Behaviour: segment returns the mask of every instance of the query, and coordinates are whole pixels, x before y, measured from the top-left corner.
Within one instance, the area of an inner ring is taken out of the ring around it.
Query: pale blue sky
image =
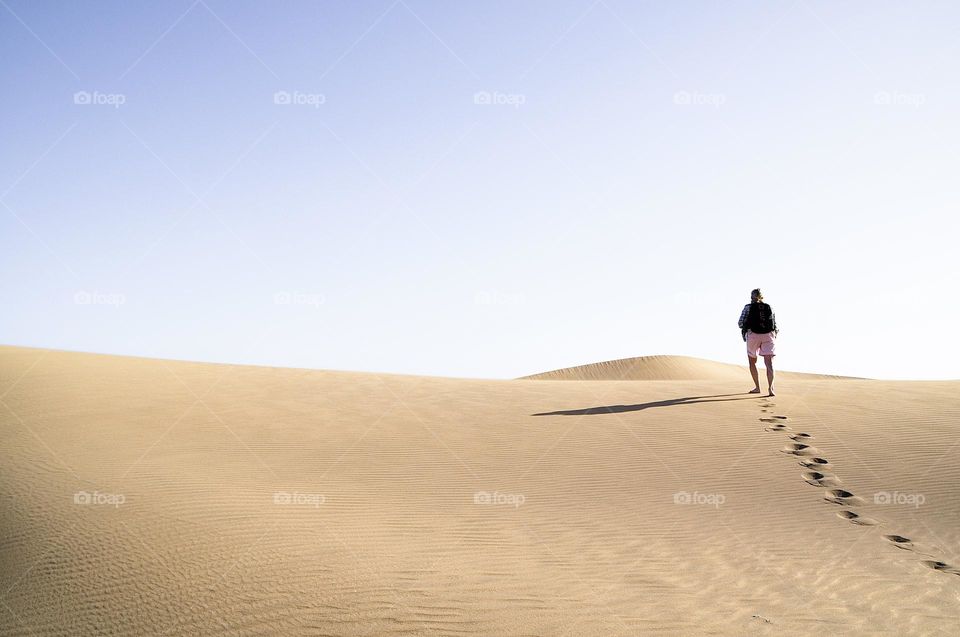
[[[0,5],[0,132],[0,295],[0,341],[9,344],[196,360],[456,376],[505,378],[594,361],[651,354],[681,354],[738,363],[745,357],[735,321],[751,287],[762,286],[782,325],[778,360],[781,368],[891,378],[958,378],[957,229],[959,7],[954,2],[626,2],[622,0],[526,2],[245,2],[210,0],[153,3],[1,0]]]

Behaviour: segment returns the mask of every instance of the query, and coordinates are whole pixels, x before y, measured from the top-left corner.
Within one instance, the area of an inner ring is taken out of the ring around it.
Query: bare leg
[[[775,396],[774,387],[774,378],[775,374],[773,366],[773,355],[764,355],[764,359],[766,368],[766,373],[769,392],[769,396]],[[757,383],[757,387],[759,387],[759,383]]]
[[[756,365],[757,359],[754,357],[748,355],[749,367],[750,371],[755,387],[755,388],[748,393],[760,393],[760,389],[759,380],[758,370]]]

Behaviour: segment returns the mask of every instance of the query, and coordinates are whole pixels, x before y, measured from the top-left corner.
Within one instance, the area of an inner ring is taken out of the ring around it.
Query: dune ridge
[[[692,357],[675,355],[653,355],[612,360],[558,369],[520,377],[526,380],[740,380],[745,379],[746,366],[736,365]],[[784,371],[776,370],[784,378],[808,379],[806,380],[853,378],[843,376]],[[759,367],[763,369],[762,360]]]

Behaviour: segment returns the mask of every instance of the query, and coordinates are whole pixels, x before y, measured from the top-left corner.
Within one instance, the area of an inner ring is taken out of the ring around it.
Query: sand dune
[[[744,371],[746,367],[691,357],[659,355],[627,358],[559,369],[522,377],[527,380],[716,380],[742,382],[745,377]],[[848,378],[840,376],[782,371],[777,370],[783,379],[831,379]],[[763,369],[762,360],[759,367]]]
[[[895,382],[782,375],[775,400],[740,394],[748,385],[743,368],[676,357],[632,359],[576,368],[586,381],[482,380],[203,364],[6,347],[0,349],[3,532],[0,547],[0,635],[31,635],[957,635],[960,621],[960,382]],[[611,369],[670,382],[607,381]],[[574,378],[569,369],[534,377]]]

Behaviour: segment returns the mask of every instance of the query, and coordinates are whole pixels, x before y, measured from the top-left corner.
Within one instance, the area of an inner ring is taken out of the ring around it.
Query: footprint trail
[[[768,401],[760,404],[761,412],[765,415],[758,420],[767,425],[764,429],[768,433],[784,432],[791,441],[779,451],[785,454],[801,457],[799,464],[809,471],[801,473],[801,477],[807,484],[827,489],[823,499],[827,502],[845,507],[836,513],[838,517],[858,526],[881,526],[883,521],[862,515],[851,508],[866,504],[865,500],[849,490],[840,487],[841,481],[832,471],[832,466],[828,459],[822,456],[820,451],[807,443],[815,437],[808,432],[794,432],[784,421],[789,420],[787,415],[770,415],[770,410],[776,404]],[[887,534],[882,537],[893,546],[899,549],[913,552],[929,557],[934,557],[926,546],[916,544],[912,539],[896,534]],[[921,563],[928,568],[939,572],[960,576],[960,567],[938,560],[922,560]]]

